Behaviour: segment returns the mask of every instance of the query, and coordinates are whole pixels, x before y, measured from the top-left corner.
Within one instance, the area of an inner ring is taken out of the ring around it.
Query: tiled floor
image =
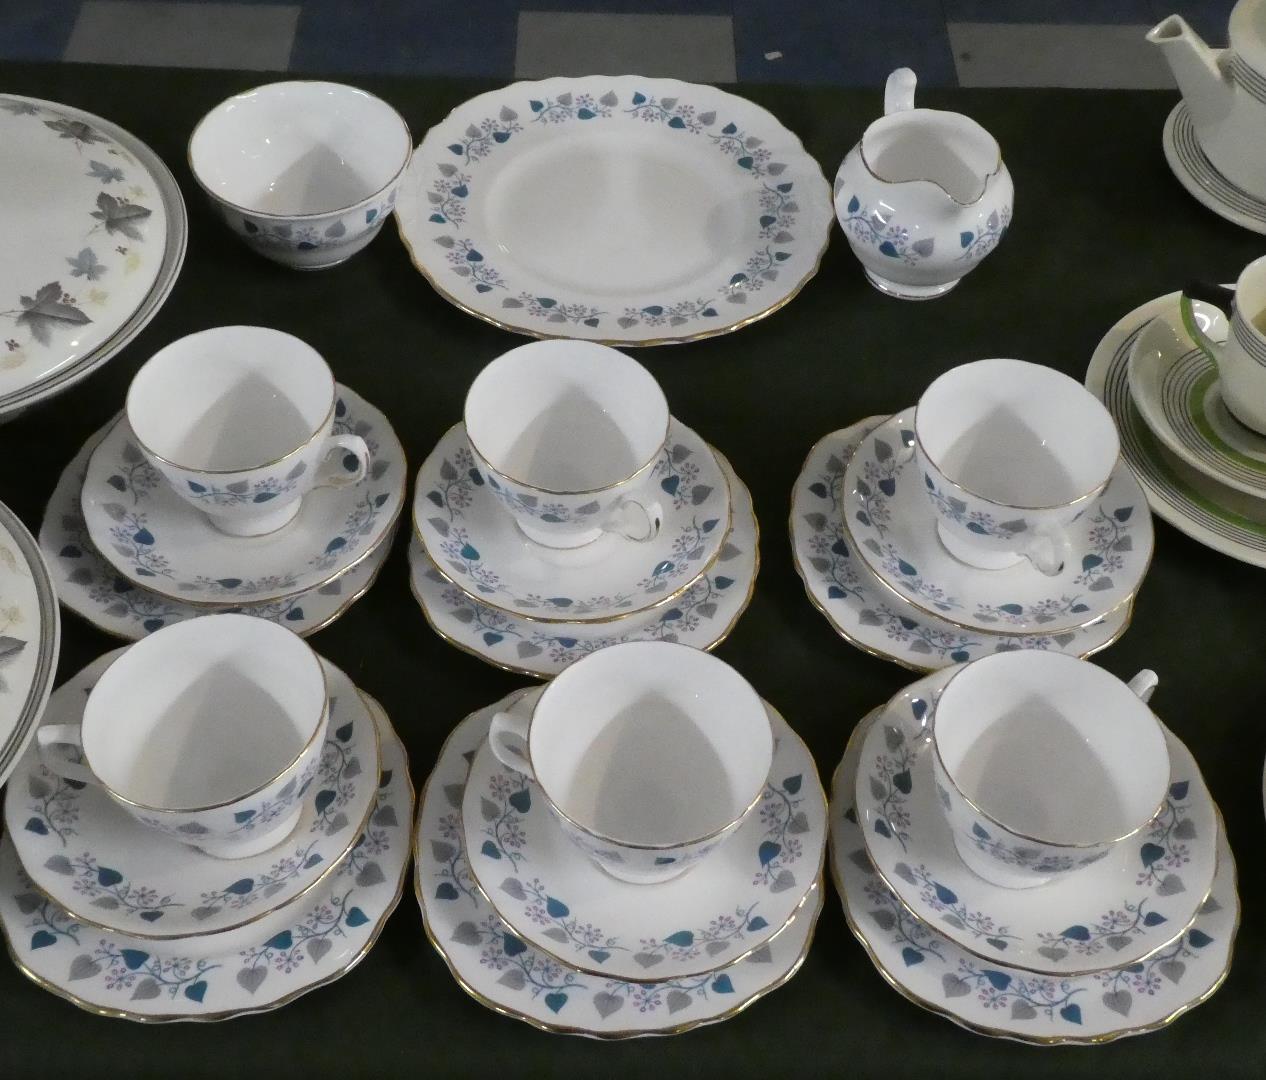
[[[712,82],[776,82],[874,86],[896,65],[913,66],[924,85],[1153,87],[1172,85],[1167,70],[1143,39],[1146,28],[1176,9],[1215,45],[1224,44],[1230,0],[1161,0],[290,0],[0,0],[0,60],[44,60],[309,72],[473,75],[505,79],[601,71],[631,71]]]

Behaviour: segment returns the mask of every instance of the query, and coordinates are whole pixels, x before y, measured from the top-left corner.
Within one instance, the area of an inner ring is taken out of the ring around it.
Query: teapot
[[[1180,15],[1171,15],[1147,32],[1146,39],[1161,48],[1179,87],[1192,121],[1197,141],[1216,170],[1232,184],[1258,199],[1266,199],[1266,78],[1266,0],[1238,0],[1229,19],[1229,48],[1211,49]]]
[[[886,84],[883,116],[871,123],[841,164],[834,184],[834,205],[839,222],[870,283],[883,292],[903,299],[920,300],[945,295],[995,248],[1010,226],[1014,188],[995,139],[977,122],[961,114],[914,107],[915,72],[904,67],[890,73]]]

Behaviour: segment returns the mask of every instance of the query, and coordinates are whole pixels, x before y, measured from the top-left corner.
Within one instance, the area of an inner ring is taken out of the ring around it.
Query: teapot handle
[[[889,115],[914,108],[914,99],[917,77],[914,71],[906,66],[892,71],[886,81],[884,101],[884,114]]]

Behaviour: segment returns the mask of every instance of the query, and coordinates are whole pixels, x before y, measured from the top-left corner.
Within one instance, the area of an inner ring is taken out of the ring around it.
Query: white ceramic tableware
[[[958,670],[940,692],[930,716],[934,779],[961,858],[975,873],[995,884],[1029,888],[1093,863],[1150,823],[1163,805],[1170,778],[1170,760],[1160,725],[1145,703],[1158,682],[1152,671],[1142,671],[1127,685],[1094,664],[1053,653],[1018,651],[987,656]]]
[[[42,726],[36,733],[42,762],[51,771],[78,782],[97,784],[139,822],[218,857],[250,856],[274,846],[289,836],[302,810],[301,798],[317,771],[329,715],[325,674],[315,653],[299,637],[270,622],[243,615],[221,613],[170,626],[131,646],[102,676],[90,692],[80,723]],[[78,746],[82,762],[53,751],[55,746]]]
[[[933,381],[919,400],[914,419],[915,459],[936,516],[938,534],[950,553],[965,563],[987,569],[1006,568],[1026,556],[1045,574],[1058,574],[1069,550],[1067,529],[1105,489],[1119,457],[1119,438],[1110,414],[1078,382],[1051,368],[1012,359],[989,359],[957,366]]]
[[[234,536],[262,535],[287,525],[298,512],[301,497],[315,485],[345,487],[360,483],[368,470],[371,454],[364,439],[352,433],[334,433],[336,384],[329,366],[315,349],[292,335],[260,326],[223,326],[188,335],[166,346],[142,366],[130,385],[125,413],[140,449],[178,495],[201,512],[220,530]]]
[[[885,89],[884,116],[870,124],[839,167],[834,186],[835,214],[870,283],[886,294],[909,300],[922,300],[946,295],[997,246],[1011,223],[1014,187],[995,139],[973,119],[957,113],[914,107],[915,73],[906,67],[891,72]]]
[[[528,710],[511,708],[493,717],[490,745],[502,764],[535,780],[563,832],[605,871],[620,880],[640,884],[666,881],[695,865],[735,832],[760,801],[773,757],[773,734],[764,706],[750,684],[725,662],[687,646],[662,642],[631,642],[612,646],[584,657],[557,677]]]
[[[267,84],[229,97],[204,116],[191,135],[188,148],[189,167],[230,228],[255,252],[295,269],[320,269],[336,265],[368,245],[393,209],[397,187],[412,154],[412,139],[404,119],[385,101],[358,88],[330,82],[303,80]]]
[[[591,342],[560,340],[530,343],[511,350],[487,365],[471,385],[463,408],[466,434],[480,470],[508,513],[530,539],[550,547],[578,547],[596,540],[605,531],[614,531],[632,540],[647,541],[657,536],[665,516],[657,500],[648,491],[650,475],[669,437],[669,408],[660,386],[643,366],[619,351]]]

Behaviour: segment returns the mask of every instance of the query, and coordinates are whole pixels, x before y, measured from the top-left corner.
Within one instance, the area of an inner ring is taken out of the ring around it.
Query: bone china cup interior
[[[662,517],[655,502],[632,498],[645,488],[666,441],[670,416],[667,403],[659,384],[641,364],[615,349],[584,341],[548,340],[515,348],[488,364],[472,383],[465,402],[466,433],[482,472],[503,505],[530,539],[552,547],[574,547],[594,540],[605,530],[621,532],[635,540],[653,536]]]
[[[1160,725],[1143,700],[1155,685],[1155,675],[1143,671],[1130,686],[1092,663],[1057,653],[1018,651],[994,654],[965,666],[951,678],[935,703],[932,716],[933,766],[940,797],[960,855],[973,872],[1001,886],[1027,887],[1094,862],[1119,841],[1142,829],[1160,810],[1171,778],[1168,751]]]
[[[294,633],[266,620],[238,614],[218,614],[168,626],[134,644],[108,668],[90,692],[80,725],[48,725],[40,729],[41,756],[51,770],[101,785],[113,799],[144,824],[218,857],[241,857],[267,850],[288,836],[302,809],[301,794],[316,773],[329,717],[324,672],[314,651]],[[77,767],[48,749],[59,743],[80,744],[84,765]]]
[[[773,733],[764,705],[745,679],[721,660],[687,646],[662,642],[621,643],[592,653],[565,670],[543,691],[529,717],[515,710],[495,716],[489,740],[499,760],[509,767],[533,775],[562,830],[600,867],[618,879],[641,884],[668,880],[698,862],[735,831],[759,801],[773,760]]]
[[[255,250],[269,258],[300,269],[317,269],[337,264],[367,245],[394,207],[395,192],[412,152],[412,139],[404,120],[390,105],[374,95],[347,85],[315,81],[289,81],[268,84],[231,97],[210,111],[193,131],[188,150],[190,168],[232,229]]]
[[[1027,554],[1044,573],[1057,573],[1067,541],[1062,530],[1107,486],[1119,454],[1119,436],[1109,412],[1081,384],[1052,368],[1011,359],[988,359],[955,367],[933,381],[920,399],[915,414],[915,454],[935,514],[941,539],[956,559],[987,569],[1003,568]]]
[[[300,339],[270,328],[227,325],[180,338],[154,355],[134,377],[127,398],[127,420],[142,452],[182,498],[206,515],[217,528],[233,535],[257,535],[278,529],[297,513],[301,497],[317,482],[339,484],[358,482],[369,464],[369,450],[362,437],[346,434],[332,435],[336,397],[334,375],[319,353]],[[337,448],[344,452],[326,468],[326,458]]]

